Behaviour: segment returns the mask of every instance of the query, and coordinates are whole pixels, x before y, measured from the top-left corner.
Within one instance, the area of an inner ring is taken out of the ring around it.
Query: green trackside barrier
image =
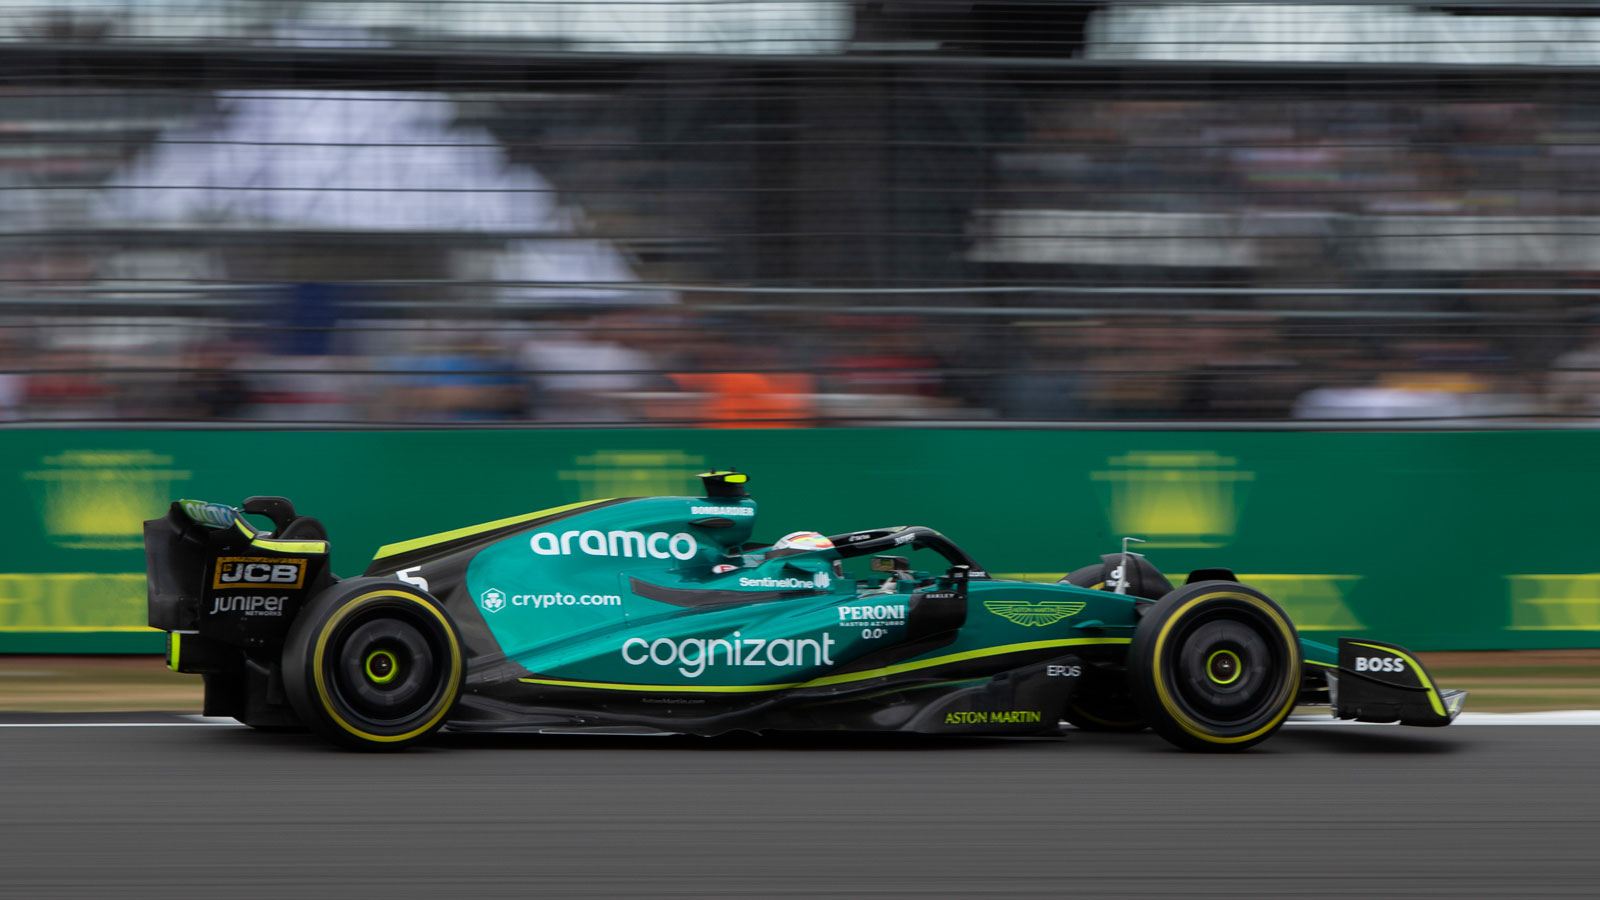
[[[1600,647],[1600,433],[1583,431],[1450,433],[863,430],[422,431],[6,431],[0,442],[0,501],[7,512],[0,549],[0,653],[161,653],[162,635],[145,628],[141,524],[181,496],[237,504],[251,494],[282,494],[329,526],[335,572],[358,574],[378,545],[582,499],[697,492],[693,474],[711,466],[749,471],[761,510],[756,537],[770,541],[791,530],[839,531],[894,524],[926,524],[944,531],[998,574],[1052,580],[1117,548],[1122,535],[1141,536],[1150,559],[1178,580],[1192,568],[1226,565],[1282,601],[1308,636],[1371,636],[1421,650]]]

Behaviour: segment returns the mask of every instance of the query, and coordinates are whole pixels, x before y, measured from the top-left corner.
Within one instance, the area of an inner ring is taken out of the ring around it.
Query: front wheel
[[[375,579],[357,579],[337,584],[314,599],[301,612],[290,629],[282,658],[286,693],[300,719],[320,735],[345,747],[374,750],[400,749],[427,738],[440,727],[461,694],[466,670],[459,631],[441,604],[431,596],[408,585]]]
[[[1207,751],[1239,751],[1261,742],[1278,729],[1293,709],[1300,679],[1301,664],[1298,635],[1288,617],[1277,604],[1261,592],[1234,582],[1204,581],[1176,589],[1157,602],[1140,621],[1131,645],[1128,665],[1131,688],[1143,716],[1157,733],[1180,748]]]

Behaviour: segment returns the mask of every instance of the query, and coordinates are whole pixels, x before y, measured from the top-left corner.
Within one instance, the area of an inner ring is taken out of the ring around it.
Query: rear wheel
[[[1103,562],[1073,570],[1057,582],[1097,590],[1116,592],[1116,577],[1121,567],[1120,563],[1114,565]],[[1171,584],[1156,570],[1146,562],[1138,561],[1130,577],[1130,585],[1126,594],[1147,599],[1156,600],[1173,590]]]
[[[1068,583],[1073,585],[1097,590],[1104,588],[1104,565],[1099,563],[1074,570],[1060,579],[1058,583]]]
[[[1259,591],[1234,582],[1208,581],[1177,588],[1152,607],[1137,627],[1129,653],[1130,685],[1141,712],[1152,728],[1173,744],[1190,750],[1241,751],[1271,736],[1292,711],[1299,683],[1301,664],[1298,638],[1288,617],[1276,603]]]
[[[425,739],[442,725],[461,693],[466,667],[458,629],[436,599],[410,586],[376,579],[358,579],[337,584],[308,604],[292,626],[285,645],[283,663],[286,692],[299,718],[320,735],[346,747],[376,750],[399,749]]]

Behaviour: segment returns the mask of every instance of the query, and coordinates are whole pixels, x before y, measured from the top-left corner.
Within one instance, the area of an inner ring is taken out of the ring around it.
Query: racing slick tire
[[[1057,583],[1064,583],[1093,590],[1115,592],[1115,586],[1106,584],[1107,568],[1106,563],[1098,563],[1074,570],[1061,578]],[[1135,587],[1129,589],[1128,594],[1152,600],[1157,600],[1171,589],[1164,579],[1157,586],[1150,585],[1143,588]]]
[[[1175,589],[1149,608],[1135,631],[1128,657],[1129,682],[1141,713],[1159,735],[1183,749],[1219,752],[1241,751],[1273,735],[1293,710],[1300,680],[1301,664],[1299,638],[1287,614],[1265,594],[1232,581],[1202,581]]]
[[[1097,590],[1104,589],[1104,567],[1101,562],[1072,571],[1060,579],[1058,583],[1067,583],[1077,586]]]
[[[462,692],[465,673],[465,656],[459,630],[441,603],[424,591],[392,581],[364,578],[340,582],[312,600],[295,619],[283,650],[284,689],[299,719],[322,737],[347,748],[370,750],[397,750],[424,740],[441,727]]]

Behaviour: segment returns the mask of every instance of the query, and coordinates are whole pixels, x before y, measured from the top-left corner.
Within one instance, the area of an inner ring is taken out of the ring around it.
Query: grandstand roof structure
[[[447,95],[421,92],[222,91],[219,114],[207,122],[164,134],[140,157],[109,180],[91,208],[98,227],[189,229],[244,229],[267,236],[280,231],[401,235],[446,232],[478,236],[504,247],[493,264],[497,281],[527,284],[506,287],[507,299],[533,301],[554,291],[563,299],[642,301],[661,298],[598,287],[548,288],[548,283],[619,284],[637,280],[620,251],[608,241],[588,237],[581,212],[558,202],[556,189],[529,166],[510,165],[500,144],[485,129],[453,123],[455,105]]]
[[[1185,61],[1319,63],[1590,66],[1600,64],[1600,19],[1548,14],[1577,12],[1577,5],[1543,4],[1520,15],[1515,3],[1460,5],[1461,10],[1481,13],[1460,16],[1438,6],[1385,2],[1303,2],[1111,3],[1090,20],[1085,57],[1106,61]]]

